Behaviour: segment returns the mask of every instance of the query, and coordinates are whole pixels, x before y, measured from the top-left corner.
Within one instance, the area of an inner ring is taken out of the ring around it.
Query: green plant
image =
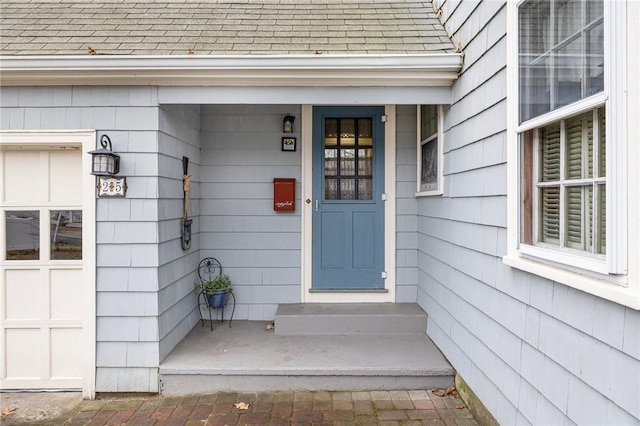
[[[231,282],[230,278],[226,275],[220,275],[215,279],[211,281],[206,282],[201,286],[206,293],[210,293],[223,290],[227,290],[231,286]]]

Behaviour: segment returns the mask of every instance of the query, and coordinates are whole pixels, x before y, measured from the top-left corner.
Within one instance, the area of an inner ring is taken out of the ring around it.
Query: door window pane
[[[39,211],[6,211],[5,216],[6,248],[6,260],[39,260],[40,237],[39,232],[40,228],[39,223]]]
[[[372,119],[368,118],[362,118],[358,120],[358,142],[359,146],[372,146],[373,141],[372,136]]]
[[[338,119],[325,119],[325,146],[333,146],[337,145],[338,127]]]
[[[337,180],[338,179],[325,179],[325,199],[328,200],[338,200]]]
[[[51,260],[78,260],[82,259],[82,211],[78,210],[67,210],[63,211],[50,211],[51,255]]]
[[[372,164],[373,160],[372,155],[373,152],[372,149],[358,149],[358,176],[370,176],[372,173]]]
[[[338,172],[337,165],[337,149],[325,149],[325,176],[337,176]]]
[[[373,198],[372,191],[372,183],[371,179],[358,179],[358,199],[363,200],[370,200]]]
[[[343,146],[351,146],[355,145],[355,141],[356,131],[355,127],[356,119],[340,119],[340,144]]]
[[[340,153],[341,158],[340,165],[340,174],[343,176],[351,176],[355,175],[355,149],[342,149]]]
[[[371,200],[373,188],[373,120],[369,118],[326,118],[325,123],[324,152],[325,200]]]
[[[352,200],[356,199],[355,186],[356,179],[341,179],[340,184],[340,199],[345,200]]]

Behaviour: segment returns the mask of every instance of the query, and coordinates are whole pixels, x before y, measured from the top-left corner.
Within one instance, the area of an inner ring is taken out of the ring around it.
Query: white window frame
[[[640,84],[627,76],[632,75],[633,64],[627,62],[640,62],[631,58],[632,48],[627,45],[627,40],[638,36],[640,31],[627,23],[640,15],[639,7],[623,1],[604,2],[605,66],[604,91],[519,124],[519,113],[518,8],[525,0],[509,0],[507,6],[507,132],[508,214],[508,253],[503,259],[505,263],[511,266],[640,310],[640,262],[632,261],[627,264],[627,259],[640,259],[637,226],[634,221],[640,221],[638,195],[627,189],[638,185],[638,172],[628,165],[634,164],[630,158],[638,149],[630,140],[635,137],[632,128],[640,125],[626,122],[632,111],[638,111],[638,97],[632,98],[629,93],[639,93]],[[520,243],[521,218],[520,199],[521,172],[520,155],[520,137],[523,133],[580,113],[592,110],[604,105],[606,109],[606,136],[607,152],[606,201],[607,251],[606,256],[595,256],[569,249],[548,248]],[[629,232],[636,232],[636,238],[629,236]]]
[[[415,196],[418,197],[439,195],[443,195],[444,179],[443,169],[444,161],[443,148],[444,146],[443,141],[444,137],[443,126],[443,122],[444,112],[443,105],[437,105],[437,119],[438,129],[436,134],[429,137],[425,140],[421,139],[422,123],[422,116],[421,107],[426,104],[421,105],[417,105],[416,111],[417,115],[417,133],[416,137],[417,143],[416,151],[417,155],[417,165],[416,182],[417,184]],[[426,190],[421,189],[422,152],[422,145],[432,140],[437,137],[437,168],[438,166],[436,187],[434,189]]]

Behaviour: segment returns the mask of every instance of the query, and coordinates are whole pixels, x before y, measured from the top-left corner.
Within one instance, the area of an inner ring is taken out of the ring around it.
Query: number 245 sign
[[[99,177],[98,182],[98,197],[125,197],[127,186],[125,177],[120,178],[108,177]]]

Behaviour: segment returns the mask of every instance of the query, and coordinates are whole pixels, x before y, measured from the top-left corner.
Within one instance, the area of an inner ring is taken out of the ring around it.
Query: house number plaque
[[[127,187],[126,182],[126,177],[117,178],[113,177],[108,177],[100,176],[98,179],[98,197],[125,197]]]

